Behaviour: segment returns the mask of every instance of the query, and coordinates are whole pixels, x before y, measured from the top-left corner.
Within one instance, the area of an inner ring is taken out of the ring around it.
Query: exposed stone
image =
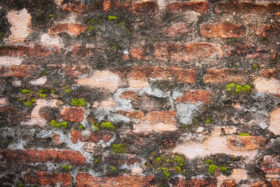
[[[74,107],[66,108],[66,107],[62,109],[60,114],[63,120],[66,120],[72,122],[79,122],[83,121],[85,113],[85,110],[81,107]]]
[[[271,131],[276,135],[279,135],[280,133],[280,108],[275,108],[270,114],[270,124],[268,128]]]
[[[258,92],[262,92],[274,94],[276,95],[280,95],[280,81],[276,79],[271,78],[271,79],[264,78],[260,77],[261,78],[257,78],[254,82],[254,86],[257,91]]]

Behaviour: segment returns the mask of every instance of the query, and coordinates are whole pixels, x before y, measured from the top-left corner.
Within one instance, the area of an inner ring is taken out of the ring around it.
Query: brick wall
[[[280,2],[276,0],[236,0],[232,1],[198,0],[10,0],[0,2],[0,182],[0,186],[95,186],[109,187],[114,186],[225,186],[275,187],[280,186],[280,163],[279,159],[280,143],[280,22]]]

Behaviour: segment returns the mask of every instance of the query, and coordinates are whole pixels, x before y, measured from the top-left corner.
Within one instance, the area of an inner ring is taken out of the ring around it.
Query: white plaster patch
[[[277,135],[280,135],[280,108],[277,108],[273,110],[270,114],[270,124],[268,128],[270,131]]]
[[[5,66],[14,66],[12,65],[16,66],[21,64],[23,60],[22,58],[14,57],[7,56],[4,56],[0,57],[0,65]]]
[[[5,106],[9,104],[8,99],[4,97],[2,98],[0,98],[0,106]]]
[[[234,180],[237,185],[241,180],[246,180],[248,178],[247,173],[247,171],[243,169],[233,169],[233,170],[230,176],[219,175],[217,178],[217,187],[223,186],[222,185],[222,183],[227,180]]]
[[[194,104],[190,104],[192,103],[187,104],[183,104],[181,103],[177,105],[177,118],[178,118],[180,123],[185,124],[187,125],[192,123],[193,118],[201,108],[202,103]]]
[[[133,132],[136,133],[142,133],[147,134],[155,132],[158,133],[174,131],[178,130],[177,129],[176,124],[172,124],[158,123],[154,124],[144,123],[140,123],[138,124],[134,124],[133,127]]]
[[[20,123],[23,125],[33,125],[46,126],[47,124],[47,120],[46,120],[40,116],[40,109],[44,107],[58,107],[58,105],[62,103],[61,101],[53,99],[53,100],[38,99],[37,101],[36,99],[36,105],[32,111],[31,115],[31,119],[27,121]]]
[[[12,83],[13,86],[16,87],[20,87],[22,84],[21,80],[13,80]]]
[[[44,85],[47,81],[47,76],[42,76],[44,77],[41,77],[35,80],[30,81],[30,84],[33,85]]]
[[[17,11],[13,10],[8,12],[7,17],[8,20],[11,25],[10,29],[11,33],[9,36],[8,41],[11,42],[23,42],[28,35],[29,35],[31,31],[29,27],[30,27],[31,21],[32,16],[28,13],[27,9],[26,10],[25,8],[19,11]]]

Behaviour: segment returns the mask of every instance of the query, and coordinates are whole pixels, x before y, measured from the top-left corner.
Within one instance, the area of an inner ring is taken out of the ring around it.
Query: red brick
[[[126,92],[122,92],[119,97],[119,98],[124,99],[135,100],[139,100],[140,98],[139,94],[135,92],[131,91],[124,91]]]
[[[257,149],[261,147],[262,147],[265,141],[266,140],[262,137],[258,136],[231,136],[227,138],[227,143],[230,148],[234,150],[242,150],[240,151],[251,150]]]
[[[188,26],[188,25],[183,22],[177,22],[179,23],[174,23],[169,26],[165,28],[164,29],[162,32],[164,34],[171,37],[177,37],[182,35],[188,32],[189,31]]]
[[[188,62],[192,60],[198,59],[211,58],[218,56],[218,57],[222,57],[222,51],[220,47],[213,44],[207,43],[190,43],[186,44],[172,43],[158,43],[154,45],[155,49],[155,50],[154,54],[156,59],[167,61],[168,60],[179,61]]]
[[[196,78],[196,71],[191,69],[186,69],[174,67],[163,67],[156,66],[152,67],[143,67],[135,68],[130,71],[127,76],[130,78],[133,78],[139,80],[154,79],[175,81],[180,82],[189,83],[191,84],[195,82]]]
[[[227,55],[230,56],[237,55],[240,59],[240,56],[244,56],[245,54],[245,58],[250,59],[259,58],[266,59],[271,58],[271,55],[270,55],[268,50],[267,50],[266,46],[254,46],[246,44],[239,43],[235,43],[231,45],[230,44],[227,51]]]
[[[142,58],[144,54],[144,49],[139,47],[140,48],[134,48],[130,49],[130,51],[132,58],[136,59],[137,60],[142,60]]]
[[[260,75],[264,77],[269,78],[280,79],[280,68],[275,68],[271,69],[264,69],[259,72]]]
[[[270,37],[279,35],[280,31],[280,27],[275,25],[266,25],[262,26],[263,27],[257,29],[256,32],[256,34],[260,36],[262,38],[270,38]]]
[[[245,35],[245,27],[236,25],[228,22],[224,22],[226,23],[210,23],[202,24],[200,27],[200,31],[201,35],[210,38],[215,38],[217,37],[226,38],[241,37]]]
[[[278,157],[277,156],[273,156],[267,155],[264,158],[262,163],[261,164],[261,168],[265,173],[270,174],[275,174],[279,176],[280,176],[280,161]]]
[[[151,111],[153,112],[149,112],[145,117],[145,120],[150,122],[152,124],[162,123],[169,124],[176,124],[176,111]]]
[[[151,70],[152,70],[150,74],[148,75],[150,78],[157,79],[166,80],[170,80],[178,82],[190,83],[191,84],[195,82],[196,78],[196,71],[191,69],[186,69],[174,67],[152,67]]]
[[[171,12],[172,13],[182,11],[186,11],[190,10],[191,11],[195,11],[201,13],[206,13],[208,11],[209,7],[208,2],[174,2],[176,3],[171,3],[166,6],[166,8],[167,12]]]
[[[125,164],[128,166],[135,165],[133,164],[139,163],[139,164],[141,163],[141,159],[136,155],[132,154],[116,154],[112,155],[113,154],[109,155],[105,155],[104,159],[107,164],[115,166],[121,166]]]
[[[147,1],[143,2],[137,2],[129,0],[114,0],[116,1],[111,1],[110,8],[111,10],[115,9],[118,10],[122,10],[126,11],[127,10],[131,13],[135,14],[139,14],[148,15],[157,13],[159,8],[157,2],[154,0]],[[106,3],[106,7],[108,7],[108,3]],[[109,9],[107,8],[106,8],[107,10]]]
[[[111,5],[111,0],[104,0],[103,3],[103,9],[104,11],[108,11],[110,9]]]
[[[139,187],[143,187],[148,186],[150,182],[154,179],[154,176],[143,176],[129,175],[114,177],[94,177],[87,173],[79,173],[76,177],[76,181],[77,187],[93,186],[96,187],[113,187],[111,186],[118,187],[124,187],[128,186]]]
[[[85,164],[86,160],[84,156],[81,153],[77,151],[67,150],[50,150],[52,149],[46,150],[9,150],[5,149],[7,150],[1,150],[0,153],[0,157],[1,155],[3,160],[4,159],[10,161],[15,161],[21,163],[28,163],[37,162],[44,163],[49,162],[58,163],[66,161],[68,161],[73,164],[81,164],[81,165]]]
[[[46,48],[40,45],[35,45],[33,46],[1,46],[0,49],[0,56],[13,56],[22,57],[27,56],[40,57],[44,57],[49,56],[54,54],[54,52],[53,51]]]
[[[177,187],[215,187],[215,183],[214,183],[213,179],[203,178],[191,179],[175,178],[172,180],[172,184]]]
[[[239,70],[227,69],[208,69],[206,73],[203,78],[203,79],[205,83],[216,84],[221,84],[233,82],[236,83],[244,83],[246,82],[246,78],[243,73],[243,72]]]
[[[115,112],[118,114],[120,114],[131,119],[138,119],[140,120],[144,118],[144,113],[141,111],[119,111],[121,110]]]
[[[71,130],[70,132],[71,136],[71,140],[73,143],[77,143],[78,141],[78,140],[82,142],[92,142],[97,143],[102,140],[105,142],[108,142],[113,136],[114,135],[110,132],[104,131],[94,131],[88,136],[83,136],[79,130]]]
[[[62,7],[62,10],[65,11],[67,11],[77,13],[86,13],[88,10],[87,6],[83,5],[85,4],[79,3],[66,3],[68,4],[64,4]]]
[[[40,70],[40,66],[34,65],[20,65],[18,66],[11,66],[5,67],[7,66],[1,66],[0,69],[0,77],[29,77],[31,76],[33,72]]]
[[[181,96],[176,98],[176,102],[187,102],[196,103],[201,102],[205,104],[209,104],[211,101],[211,92],[206,90],[191,90],[186,92]]]
[[[255,14],[274,14],[278,12],[280,12],[280,4],[272,3],[265,5],[258,4],[252,3],[220,3],[215,7],[215,11],[217,14],[226,13],[230,13],[230,14],[234,12],[238,14],[244,14],[248,13]]]
[[[280,180],[272,180],[270,181],[269,181],[272,186],[273,187],[279,187],[280,185]]]
[[[59,183],[61,183],[65,186],[71,186],[71,184],[72,178],[70,173],[61,173],[55,174],[57,173],[42,172],[38,171],[36,172],[29,172],[24,174],[23,177],[24,180],[26,184],[38,184],[46,186],[49,185],[55,186]]]
[[[94,48],[89,48],[83,45],[77,44],[75,44],[69,47],[69,48],[73,50],[69,53],[69,54],[73,56],[81,57],[85,57],[90,56],[94,54]]]
[[[68,107],[70,108],[66,108],[62,109],[61,113],[60,114],[63,120],[69,121],[72,122],[79,122],[83,121],[84,117],[85,111],[82,107]]]
[[[87,26],[79,24],[73,23],[64,23],[60,24],[57,24],[53,26],[49,29],[49,33],[52,34],[69,33],[67,34],[72,35],[74,36],[79,35],[84,32],[87,28]]]

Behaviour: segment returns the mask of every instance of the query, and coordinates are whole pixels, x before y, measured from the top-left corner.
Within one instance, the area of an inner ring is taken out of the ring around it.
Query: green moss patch
[[[64,121],[65,122],[57,122],[54,120],[53,119],[50,123],[51,126],[55,128],[57,128],[62,127],[67,128],[68,122]]]
[[[243,85],[244,86],[235,83],[231,83],[227,85],[226,86],[225,90],[230,93],[233,94],[239,94],[246,93],[250,92],[252,88],[251,87],[251,86],[247,84]]]
[[[110,130],[114,130],[115,128],[115,126],[110,122],[102,122],[101,125],[102,128],[105,129]],[[98,130],[98,129],[97,128],[97,130]]]
[[[80,106],[85,107],[85,103],[86,105],[85,100],[84,98],[79,98],[77,99],[72,99],[71,101],[71,105],[74,106]]]
[[[113,149],[113,152],[118,153],[125,153],[126,151],[126,147],[122,144],[114,144],[112,145]]]

